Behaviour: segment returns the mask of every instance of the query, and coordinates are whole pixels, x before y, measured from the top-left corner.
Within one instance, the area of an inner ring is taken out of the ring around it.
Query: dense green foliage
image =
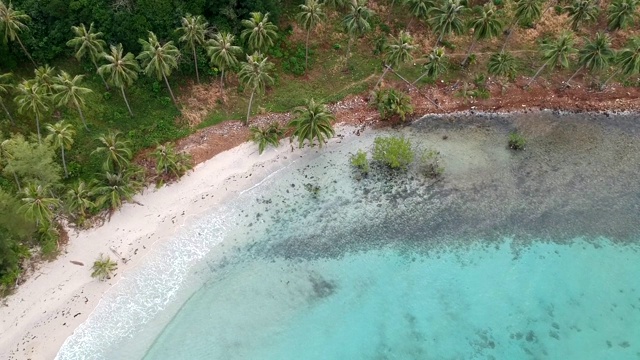
[[[519,133],[514,131],[509,134],[508,143],[509,148],[510,148],[514,150],[524,150],[527,142],[525,137]]]
[[[360,175],[367,175],[370,170],[370,165],[367,156],[366,152],[362,150],[358,150],[358,152],[350,157],[350,161],[351,165],[355,167],[359,171]]]
[[[409,140],[403,137],[392,136],[386,137],[375,137],[372,155],[373,159],[393,169],[407,170],[410,164],[414,161],[415,153],[413,146]]]

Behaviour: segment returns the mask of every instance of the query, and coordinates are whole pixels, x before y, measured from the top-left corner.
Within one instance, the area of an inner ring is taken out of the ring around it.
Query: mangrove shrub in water
[[[411,142],[403,137],[391,136],[387,137],[378,137],[374,140],[373,159],[387,166],[392,169],[398,169],[407,170],[409,166],[413,161],[415,157],[415,153]]]

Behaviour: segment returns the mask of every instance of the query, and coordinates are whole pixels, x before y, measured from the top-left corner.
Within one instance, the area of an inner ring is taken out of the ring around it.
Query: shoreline
[[[152,185],[133,199],[141,204],[127,203],[107,221],[103,225],[79,231],[69,229],[69,242],[54,261],[40,263],[30,277],[0,304],[0,359],[53,359],[65,341],[90,315],[108,291],[133,269],[138,267],[157,246],[170,240],[176,231],[207,210],[215,208],[258,184],[308,150],[304,149],[291,153],[288,146],[282,146],[277,149],[269,148],[260,156],[254,143],[244,142],[201,163],[180,180],[157,189]],[[114,258],[119,253],[118,268],[111,279],[101,282],[91,277],[91,266],[101,252]],[[349,134],[353,129],[348,126],[337,126],[335,134]],[[85,265],[76,265],[70,261],[80,262]]]
[[[56,260],[39,264],[33,274],[0,304],[0,357],[8,359],[53,359],[64,342],[93,311],[104,294],[132,269],[137,267],[156,245],[166,241],[192,218],[259,184],[275,170],[284,166],[291,153],[288,144],[284,143],[277,149],[269,148],[259,157],[255,144],[246,141],[248,128],[230,121],[202,130],[178,142],[180,150],[200,151],[200,158],[195,157],[196,166],[190,173],[178,181],[157,189],[151,184],[143,194],[136,195],[135,200],[143,204],[128,203],[101,226],[79,231],[70,230],[68,243]],[[357,134],[365,128],[379,128],[402,124],[397,121],[381,121],[376,110],[370,107],[361,96],[346,99],[331,106],[339,122],[336,126],[336,134]],[[484,109],[464,109],[436,113],[416,107],[416,113],[423,114],[407,121],[407,124],[431,116],[442,117],[446,116],[491,114],[504,115],[548,111],[573,113],[577,112],[619,115],[637,113],[638,109],[632,108],[625,111],[607,110],[567,110],[530,108],[490,110]],[[117,274],[110,280],[101,283],[90,277],[91,265],[100,253],[114,257],[114,249],[126,262],[119,258]],[[288,114],[265,114],[254,119],[252,125],[287,120]],[[309,149],[303,149],[292,153],[297,156]],[[81,261],[83,266],[74,265],[69,261]],[[216,145],[224,144],[221,151],[216,151]],[[194,138],[199,138],[199,142],[188,142]],[[251,172],[255,176],[241,176]],[[227,133],[229,127],[236,129]],[[209,196],[214,191],[216,196]]]

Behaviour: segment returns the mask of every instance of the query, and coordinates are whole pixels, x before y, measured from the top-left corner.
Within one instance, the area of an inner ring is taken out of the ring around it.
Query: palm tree
[[[607,13],[608,28],[613,31],[619,29],[624,28],[633,23],[638,14],[636,12],[638,4],[638,0],[613,0],[610,4],[607,9],[608,15]]]
[[[153,155],[156,161],[156,172],[160,174],[161,173],[166,175],[170,173],[179,178],[187,172],[191,168],[190,157],[185,154],[177,152],[172,144],[169,143],[164,145],[158,145]]]
[[[390,68],[394,68],[401,64],[411,60],[413,57],[411,53],[415,49],[415,45],[413,43],[413,39],[409,33],[401,30],[397,38],[393,37],[390,45],[387,46],[387,52],[385,60],[385,69],[382,74],[375,87],[376,89]]]
[[[565,87],[569,86],[570,82],[581,70],[585,68],[589,71],[601,71],[607,67],[614,56],[614,52],[611,48],[611,38],[606,34],[598,32],[593,40],[585,39],[585,44],[583,48],[579,50],[578,55],[579,56],[578,61],[579,67],[576,71],[565,83]]]
[[[67,46],[74,47],[75,56],[78,61],[82,59],[87,53],[97,72],[99,68],[97,64],[98,59],[102,57],[106,45],[105,41],[101,39],[104,33],[100,32],[94,32],[94,23],[92,22],[87,30],[84,24],[80,24],[79,26],[73,26],[71,27],[75,37],[67,42]],[[109,86],[102,75],[99,74],[107,90],[109,90]]]
[[[35,80],[25,80],[17,86],[18,95],[16,96],[15,101],[18,107],[18,112],[23,113],[29,113],[35,117],[37,127],[38,141],[41,142],[40,123],[40,116],[49,109],[45,101],[46,97],[43,91],[43,88],[36,84]]]
[[[21,199],[23,204],[18,210],[29,219],[35,221],[36,225],[46,227],[52,223],[54,216],[54,211],[61,205],[61,201],[53,196],[47,187],[43,185],[38,185],[34,183],[29,183],[22,189]]]
[[[503,24],[500,19],[504,16],[501,12],[497,11],[495,6],[492,2],[488,2],[478,10],[478,17],[471,22],[470,26],[474,31],[474,38],[467,52],[467,55],[463,61],[462,66],[466,66],[468,60],[478,40],[483,40],[492,38],[497,36],[502,32]]]
[[[241,39],[247,43],[249,51],[258,52],[266,51],[268,47],[274,46],[274,41],[277,37],[277,26],[268,21],[269,13],[263,14],[260,12],[250,12],[250,19],[242,20],[241,25],[246,28],[241,33]]]
[[[580,26],[584,23],[593,21],[597,20],[598,10],[598,6],[595,1],[591,0],[574,0],[570,5],[565,8],[569,16],[569,22],[572,30],[577,31]]]
[[[118,131],[110,131],[106,134],[98,137],[98,141],[103,145],[97,148],[92,152],[97,154],[104,153],[106,157],[103,168],[108,171],[122,171],[129,163],[132,156],[132,153],[129,147],[130,145],[129,141],[119,139],[121,133]]]
[[[64,171],[65,173],[65,177],[68,177],[68,173],[66,163],[65,153],[65,149],[70,149],[74,141],[73,137],[75,134],[75,130],[71,124],[68,124],[63,120],[52,125],[47,123],[46,127],[50,134],[47,139],[51,141],[55,149],[56,148],[60,148]]]
[[[210,59],[211,63],[218,67],[221,71],[221,75],[220,79],[221,83],[221,88],[224,89],[224,79],[225,71],[237,67],[238,63],[237,57],[242,53],[242,49],[238,46],[233,45],[236,36],[226,32],[220,32],[215,34],[212,39],[208,40],[206,49]]]
[[[347,62],[350,55],[351,44],[354,38],[358,37],[371,30],[371,25],[369,22],[369,18],[375,13],[366,6],[366,0],[355,0],[358,2],[350,4],[350,11],[343,19],[342,24],[349,37],[346,56]]]
[[[7,7],[2,0],[0,0],[0,27],[2,30],[0,33],[3,33],[3,40],[5,44],[10,40],[13,41],[17,41],[24,52],[35,67],[38,67],[24,46],[19,36],[19,32],[29,29],[25,23],[32,19],[22,11],[14,10],[10,2]]]
[[[66,193],[65,200],[65,204],[71,214],[79,214],[79,220],[83,221],[86,216],[87,211],[95,207],[95,203],[91,200],[93,196],[93,189],[82,180],[81,180],[70,186],[69,190]]]
[[[412,22],[415,18],[420,19],[426,19],[428,15],[429,10],[434,6],[434,2],[431,0],[407,0],[407,4],[409,7],[409,11],[412,16],[409,22],[407,26],[408,29]]]
[[[100,254],[99,258],[95,261],[92,267],[92,271],[91,276],[101,281],[111,278],[112,273],[117,270],[117,263],[112,260],[109,256],[105,256],[104,254]]]
[[[500,77],[505,77],[511,79],[515,76],[516,70],[516,60],[514,56],[507,52],[501,51],[501,52],[492,54],[488,62],[488,73],[495,76]]]
[[[182,25],[176,31],[183,34],[179,39],[179,41],[187,44],[191,50],[194,58],[194,62],[196,73],[197,82],[200,83],[199,76],[196,46],[204,46],[205,42],[205,37],[208,26],[208,22],[201,15],[195,16],[188,14],[180,20]]]
[[[331,123],[335,118],[334,116],[327,108],[324,104],[315,102],[313,98],[306,102],[305,106],[295,109],[294,113],[299,116],[288,124],[294,131],[291,137],[297,137],[299,148],[301,148],[305,140],[309,140],[312,147],[314,144],[314,139],[317,139],[320,148],[326,140],[334,135],[335,133]]]
[[[439,34],[437,43],[441,43],[445,35],[452,34],[461,34],[465,31],[465,27],[462,18],[467,9],[465,5],[459,0],[445,0],[440,7],[435,7],[430,10],[431,20],[431,25],[434,31]]]
[[[277,148],[280,144],[280,139],[284,134],[284,129],[281,129],[279,124],[277,122],[273,122],[268,127],[260,128],[255,126],[250,128],[251,140],[257,144],[259,153],[261,155],[268,145],[270,145]]]
[[[94,192],[97,196],[96,205],[101,207],[106,204],[111,212],[112,212],[118,209],[122,206],[123,201],[132,201],[135,194],[140,187],[141,189],[142,183],[136,179],[133,171],[129,170],[117,173],[105,172],[103,182],[97,184],[94,188]]]
[[[421,76],[416,79],[412,84],[415,84],[424,77],[435,80],[438,76],[446,72],[447,68],[448,59],[445,55],[445,51],[443,47],[435,47],[429,54],[425,56],[427,60],[423,67],[425,71]]]
[[[53,88],[56,92],[54,99],[58,104],[59,106],[71,104],[72,102],[78,111],[85,129],[88,129],[82,109],[85,105],[85,96],[93,91],[88,88],[79,86],[85,76],[81,75],[72,76],[64,71],[62,71],[56,78],[56,82],[53,86]]]
[[[621,72],[627,76],[632,76],[637,75],[640,71],[640,36],[635,36],[630,39],[628,44],[624,49],[620,50],[617,58],[617,67],[620,69],[614,73],[605,83],[605,85],[616,73]]]
[[[120,89],[124,100],[131,116],[133,116],[133,114],[124,90],[125,86],[130,86],[137,78],[140,69],[136,60],[132,53],[128,53],[123,56],[123,48],[121,43],[116,46],[110,45],[110,54],[103,54],[103,57],[108,63],[99,67],[98,72],[101,76],[107,76],[109,82]]]
[[[49,97],[53,95],[53,89],[55,82],[56,71],[55,68],[47,65],[41,66],[34,70],[35,77],[35,81],[38,87],[41,87],[44,93]]]
[[[153,32],[149,31],[149,37],[148,41],[142,39],[138,40],[143,47],[143,51],[136,58],[141,60],[145,73],[149,76],[155,74],[158,80],[163,78],[173,101],[177,106],[177,102],[168,81],[167,77],[171,75],[172,69],[176,69],[178,65],[177,61],[180,54],[179,50],[174,46],[172,40],[162,45],[158,41],[156,36]]]
[[[308,67],[308,58],[309,38],[311,31],[315,28],[317,24],[323,22],[326,16],[325,15],[322,8],[322,4],[316,0],[306,0],[305,4],[300,5],[301,10],[296,16],[298,21],[307,32],[305,44],[305,71]]]
[[[261,93],[263,92],[267,84],[273,83],[273,79],[268,72],[273,68],[273,64],[267,61],[268,58],[257,52],[250,56],[247,54],[247,61],[242,63],[239,75],[240,79],[247,87],[251,89],[251,96],[249,102],[245,125],[248,125],[253,98],[256,92]]]
[[[568,32],[563,32],[555,41],[543,43],[541,47],[544,63],[538,70],[536,73],[526,85],[525,88],[528,88],[535,79],[545,67],[549,65],[553,67],[558,66],[558,65],[565,68],[569,66],[569,56],[575,53],[574,42],[572,34]]]
[[[512,33],[512,29],[515,24],[520,24],[521,26],[526,24],[530,24],[536,21],[541,17],[541,13],[540,0],[516,0],[515,4],[516,6],[514,15],[511,23],[507,31],[507,36],[500,52],[505,52],[506,47]]]
[[[11,123],[15,125],[15,122],[10,112],[6,107],[2,98],[3,95],[8,95],[13,88],[13,85],[10,80],[13,74],[11,73],[6,73],[4,74],[0,74],[0,104],[11,122]]]

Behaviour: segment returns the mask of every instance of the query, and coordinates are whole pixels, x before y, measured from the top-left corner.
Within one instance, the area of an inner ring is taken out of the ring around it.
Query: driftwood
[[[84,263],[83,263],[79,261],[72,260],[69,262],[75,265],[84,266]]]

